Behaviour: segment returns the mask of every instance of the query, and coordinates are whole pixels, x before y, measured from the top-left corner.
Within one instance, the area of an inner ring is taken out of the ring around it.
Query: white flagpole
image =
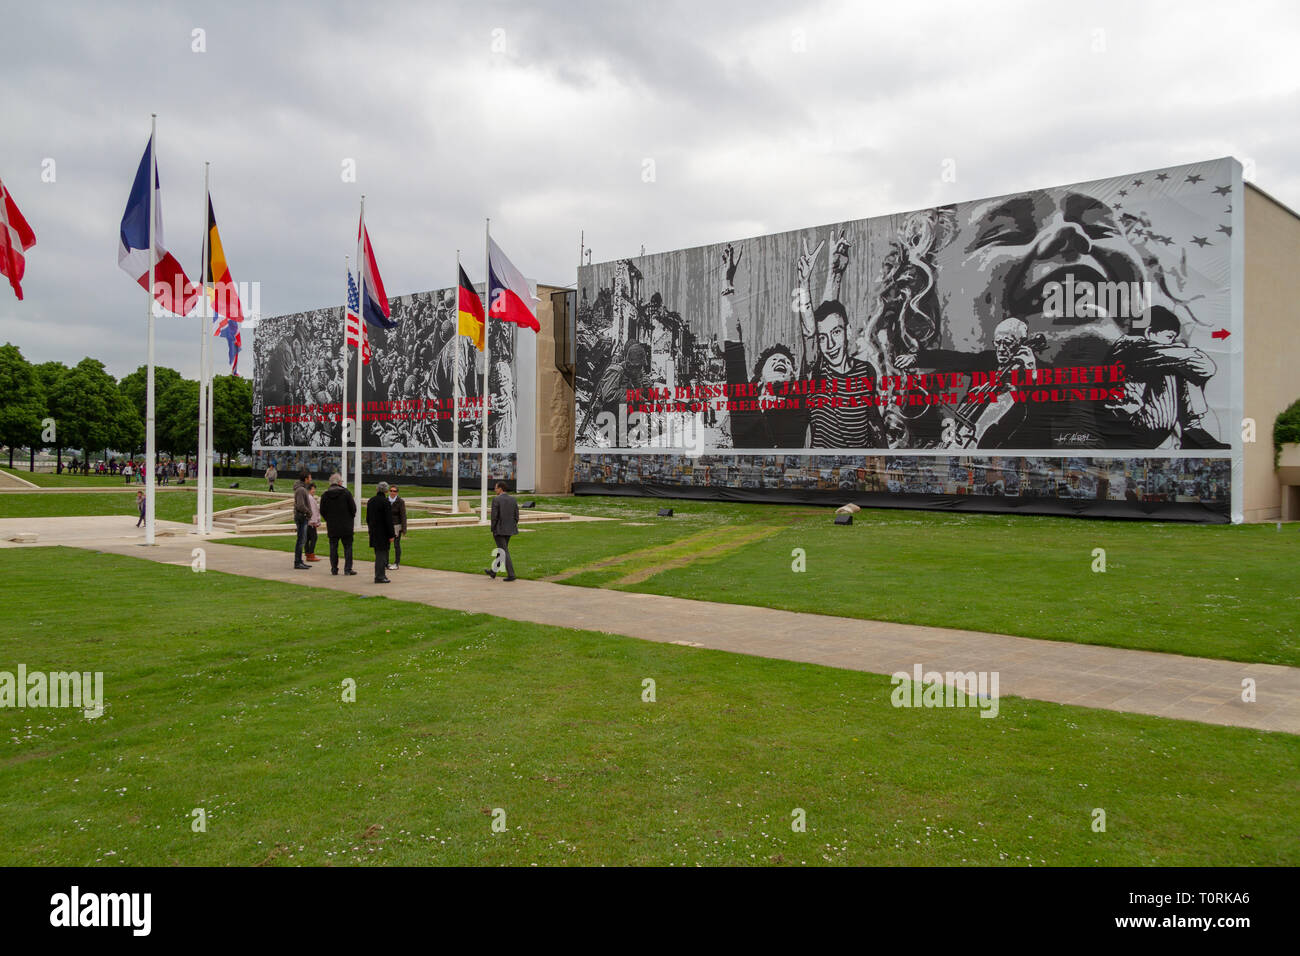
[[[148,185],[149,199],[148,243],[149,247],[149,287],[147,291],[147,376],[146,399],[146,506],[145,545],[155,545],[155,467],[156,459],[155,436],[155,371],[154,366],[155,348],[154,290],[156,260],[154,239],[155,203],[157,175],[156,148],[156,112],[151,115],[150,168]]]
[[[461,348],[461,336],[459,330],[460,260],[458,248],[456,253],[455,292],[453,310],[454,335],[453,339],[454,345],[452,374],[453,380],[453,453],[452,514],[458,514],[459,452],[459,360]]]
[[[481,490],[479,525],[489,524],[488,511],[488,441],[490,396],[489,392],[490,378],[490,318],[492,295],[490,261],[490,218],[485,220],[485,286],[484,319],[484,364],[482,394],[483,406],[481,419],[482,427]]]
[[[355,530],[360,530],[362,523],[363,504],[362,487],[363,397],[363,383],[362,374],[364,353],[365,327],[364,309],[366,300],[365,285],[365,265],[364,193],[361,197],[358,245],[358,354],[355,403],[355,481],[357,510],[354,526]]]
[[[209,254],[209,230],[208,205],[210,193],[209,182],[209,163],[205,161],[205,196],[203,212],[203,231],[201,247],[200,280],[203,293],[200,298],[199,320],[200,334],[199,416],[195,463],[197,475],[197,530],[199,534],[206,534],[208,530],[207,512],[208,502],[206,491],[208,479],[205,458],[208,427],[208,412],[207,393],[210,386],[208,378],[208,328],[207,293]]]
[[[205,534],[207,527],[205,508],[207,503],[205,492],[206,470],[201,467],[207,426],[206,383],[207,328],[206,287],[207,283],[209,227],[208,214],[209,178],[209,163],[205,162],[205,181],[200,271],[200,282],[204,293],[200,298],[199,316],[198,321],[200,333],[198,425],[195,462],[196,494],[196,533]]]
[[[213,533],[214,482],[214,466],[215,452],[214,448],[215,430],[214,397],[214,357],[215,349],[210,332],[207,338],[208,345],[207,360],[207,424],[206,449],[204,465],[205,475],[205,497],[206,533]]]
[[[341,436],[341,467],[340,471],[343,485],[346,489],[348,472],[347,461],[347,422],[346,409],[348,390],[348,361],[349,357],[347,335],[347,318],[348,310],[346,291],[343,312],[342,386],[343,390],[340,414]],[[350,257],[345,255],[345,270],[350,280]]]

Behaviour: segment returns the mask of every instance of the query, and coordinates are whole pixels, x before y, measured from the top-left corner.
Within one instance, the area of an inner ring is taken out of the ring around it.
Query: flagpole
[[[454,333],[453,338],[454,347],[452,372],[453,384],[453,472],[451,509],[453,514],[458,514],[459,445],[459,360],[461,345],[459,326],[460,264],[459,248],[456,252],[455,295],[453,310]]]
[[[148,244],[149,248],[149,286],[147,290],[147,373],[146,396],[146,505],[145,544],[151,546],[155,544],[155,457],[155,344],[154,289],[156,265],[155,258],[154,229],[157,174],[156,149],[156,113],[152,113],[151,118],[149,193]]]
[[[200,283],[203,293],[200,297],[199,320],[200,338],[198,431],[195,460],[197,484],[196,498],[197,534],[207,534],[207,498],[206,493],[207,471],[203,463],[207,432],[207,405],[206,396],[208,387],[207,374],[208,363],[207,306],[207,293],[209,258],[209,242],[210,224],[208,214],[209,193],[209,162],[204,162],[204,178],[205,182],[201,252]]]
[[[365,284],[365,258],[364,193],[361,197],[358,243],[358,354],[355,405],[355,479],[357,510],[354,527],[358,531],[362,523],[362,497],[363,386],[362,371],[363,367],[365,326],[364,308],[366,299]]]
[[[207,424],[206,449],[204,469],[206,478],[205,485],[205,498],[206,533],[212,533],[213,529],[215,436],[214,394],[215,388],[215,348],[210,333],[204,338],[208,345],[207,354]],[[227,300],[230,295],[227,288]]]
[[[342,386],[343,392],[340,413],[341,437],[341,475],[343,487],[347,488],[347,422],[346,409],[348,390],[348,362],[347,317],[348,313],[347,292],[345,292],[345,303],[343,311],[342,374]],[[345,254],[345,271],[350,281],[350,257]]]
[[[490,217],[485,222],[485,262],[484,361],[482,394],[483,400],[482,431],[481,489],[479,525],[488,524],[488,445],[490,394],[490,320],[492,295],[490,259]]]

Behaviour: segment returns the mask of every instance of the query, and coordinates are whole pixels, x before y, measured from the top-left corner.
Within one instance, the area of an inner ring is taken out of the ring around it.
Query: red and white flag
[[[536,305],[540,300],[532,294],[529,284],[522,274],[505,255],[497,244],[489,236],[489,316],[503,321],[512,322],[536,332],[541,330],[536,315]]]
[[[23,300],[21,283],[25,270],[25,258],[23,253],[35,245],[35,235],[2,182],[0,182],[0,275],[7,277],[18,300]]]
[[[359,310],[359,292],[353,273],[349,269],[348,276],[348,289],[346,313],[346,342],[349,347],[358,347],[358,326],[360,326],[360,337],[363,365],[371,364],[371,350],[365,323],[360,321],[358,314]]]

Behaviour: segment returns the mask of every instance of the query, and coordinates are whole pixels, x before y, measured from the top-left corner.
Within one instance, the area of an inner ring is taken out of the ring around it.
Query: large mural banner
[[[854,491],[878,504],[1083,511],[1224,520],[1231,514],[1234,447],[1239,458],[1241,409],[1241,172],[1234,159],[1219,160],[581,267],[578,282],[575,490],[670,494],[687,487],[704,496],[807,500],[831,491],[807,461],[836,461],[835,496]],[[999,478],[977,494],[963,492],[995,459]],[[1024,497],[1049,470],[1059,494]],[[914,479],[928,458],[943,482]],[[1128,492],[1116,499],[1111,478],[1117,467]],[[1148,475],[1159,475],[1160,493],[1146,490]]]
[[[389,300],[394,329],[367,328],[372,360],[362,368],[362,442],[365,453],[451,452],[453,441],[453,400],[459,376],[459,445],[463,454],[481,450],[483,357],[466,338],[456,334],[455,289],[446,289],[394,297]],[[340,448],[344,419],[355,414],[357,349],[349,348],[346,369],[343,355],[342,306],[266,318],[257,323],[254,340],[253,444],[255,452],[321,453]],[[501,454],[516,451],[515,328],[503,322],[489,323],[490,377],[489,452]],[[346,416],[341,405],[346,373],[348,397]],[[284,461],[303,456],[279,455]],[[387,456],[372,460],[387,463]]]

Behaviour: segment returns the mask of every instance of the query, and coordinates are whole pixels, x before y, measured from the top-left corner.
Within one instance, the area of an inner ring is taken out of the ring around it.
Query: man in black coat
[[[516,577],[509,551],[509,539],[518,533],[519,508],[516,500],[506,492],[506,485],[502,480],[495,483],[495,495],[491,507],[491,530],[497,549],[503,552],[506,574],[505,581],[514,581]],[[496,558],[495,553],[493,565],[484,572],[494,579],[497,575],[496,566]]]
[[[388,499],[388,482],[380,482],[375,496],[368,500],[366,511],[366,522],[369,533],[369,542],[375,553],[375,583],[391,583],[386,574],[390,546],[395,536],[391,504]]]
[[[329,538],[331,571],[333,575],[338,575],[338,543],[343,543],[345,566],[344,575],[355,575],[353,568],[353,550],[354,522],[357,511],[357,505],[352,495],[343,484],[341,475],[336,472],[330,476],[328,490],[321,496],[319,504],[321,517],[326,523]]]

